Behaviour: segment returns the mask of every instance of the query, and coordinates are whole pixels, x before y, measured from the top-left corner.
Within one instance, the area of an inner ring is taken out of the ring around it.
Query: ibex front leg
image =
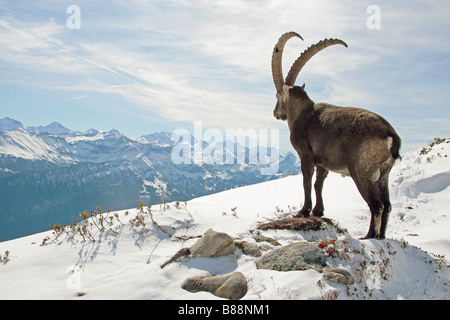
[[[322,193],[324,181],[327,176],[329,171],[321,167],[317,167],[316,174],[316,181],[314,185],[316,196],[316,204],[313,210],[313,216],[318,217],[324,216],[323,215],[324,211],[324,207],[323,202]]]
[[[312,177],[314,173],[314,168],[313,164],[306,161],[301,161],[301,166],[303,179],[304,197],[304,203],[302,209],[297,213],[295,217],[309,217],[310,213],[312,209],[312,201],[311,197],[312,183]]]

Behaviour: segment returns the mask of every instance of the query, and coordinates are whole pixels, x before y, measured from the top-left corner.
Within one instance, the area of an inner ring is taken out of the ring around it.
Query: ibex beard
[[[329,171],[335,172],[352,177],[361,195],[368,205],[371,213],[371,220],[369,230],[365,238],[384,239],[391,207],[388,184],[389,174],[396,159],[400,158],[399,152],[401,140],[391,125],[378,114],[363,109],[347,107],[340,107],[325,103],[314,103],[308,96],[305,90],[305,85],[299,86],[293,86],[299,73],[308,60],[321,50],[333,45],[340,44],[347,47],[346,43],[339,39],[324,39],[306,49],[293,64],[286,78],[283,78],[281,60],[285,44],[291,37],[297,37],[303,40],[300,35],[294,32],[288,32],[281,36],[274,48],[272,58],[272,72],[276,91],[277,102],[274,111],[274,116],[278,119],[287,121],[290,131],[290,142],[300,157],[304,191],[304,205],[296,215],[300,217],[323,216],[324,208],[322,195],[323,183]],[[312,208],[311,192],[314,169],[316,167],[316,179],[314,186],[316,197],[316,205]]]

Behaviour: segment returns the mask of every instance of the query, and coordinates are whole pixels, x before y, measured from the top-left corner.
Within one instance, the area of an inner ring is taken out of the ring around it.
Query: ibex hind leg
[[[384,238],[381,233],[382,220],[383,216],[384,207],[382,203],[381,203],[373,205],[369,205],[369,206],[371,213],[371,220],[368,233],[361,239],[368,239],[373,238],[378,239],[382,239]]]
[[[391,206],[389,192],[389,185],[388,178],[390,170],[390,168],[383,172],[378,182],[378,187],[380,191],[381,197],[383,204],[384,208],[383,209],[381,222],[380,233],[380,238],[383,239],[385,238],[389,215],[391,210]]]
[[[366,178],[355,175],[351,175],[361,195],[368,205],[371,213],[371,217],[369,229],[365,237],[361,238],[364,239],[375,238],[380,239],[384,237],[381,233],[381,229],[383,217],[384,207],[383,198],[379,187],[377,182],[373,182],[371,176]]]

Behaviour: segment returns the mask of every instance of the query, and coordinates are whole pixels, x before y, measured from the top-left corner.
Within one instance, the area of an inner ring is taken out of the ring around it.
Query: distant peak
[[[72,131],[59,123],[57,122],[53,122],[46,126],[39,126],[35,129],[40,132],[57,133],[64,133]]]
[[[120,132],[116,129],[112,128],[114,129],[112,129],[107,133],[112,134],[120,134]]]
[[[172,133],[168,132],[158,132],[150,134],[141,136],[141,138],[143,138],[150,143],[163,144],[173,145],[175,142],[176,141],[172,140]]]
[[[24,128],[23,124],[20,122],[16,120],[12,119],[8,117],[4,117],[6,118],[0,119],[0,131],[7,131],[16,130],[20,128]]]

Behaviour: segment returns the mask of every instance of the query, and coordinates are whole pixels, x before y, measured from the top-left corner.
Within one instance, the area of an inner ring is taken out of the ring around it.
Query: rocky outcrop
[[[256,244],[247,242],[248,241],[235,241],[235,245],[239,248],[241,249],[243,254],[252,256],[256,257],[260,257],[262,254],[261,250],[259,248]]]
[[[313,269],[320,272],[322,271],[325,265],[327,257],[324,253],[323,250],[318,247],[317,243],[305,242],[299,242],[281,247],[265,254],[255,261],[255,263],[258,269],[268,269],[282,271],[302,270]]]
[[[217,232],[210,228],[204,234],[195,244],[188,248],[183,248],[178,251],[173,257],[160,266],[162,268],[173,262],[177,262],[186,257],[192,257],[199,256],[208,258],[209,257],[216,257],[229,255],[234,253],[236,248],[235,242],[233,240],[227,233]]]
[[[324,272],[323,277],[329,280],[330,281],[340,284],[349,285],[354,283],[354,280],[352,276],[347,270],[340,268],[334,268],[330,266],[328,266],[323,269]]]
[[[236,248],[240,249],[243,254],[256,257],[255,264],[258,269],[267,269],[279,271],[291,271],[312,269],[323,273],[323,277],[329,281],[346,285],[354,284],[354,280],[351,274],[345,269],[326,266],[328,257],[320,243],[303,241],[281,246],[275,239],[260,235],[253,236],[256,243],[234,239],[227,234],[208,229],[200,239],[188,248],[181,249],[169,260],[160,267],[163,268],[170,263],[197,256],[205,258],[225,256],[235,253]],[[203,277],[192,277],[185,280],[181,287],[190,292],[208,291],[219,297],[235,300],[243,297],[247,292],[247,278],[240,272],[236,271],[225,275],[210,275]],[[268,252],[263,255],[257,243],[263,241],[279,247]],[[293,226],[290,219],[288,225]],[[307,229],[312,229],[310,224]],[[297,219],[294,224],[298,223]]]
[[[281,246],[281,244],[276,240],[270,237],[269,237],[262,235],[256,235],[252,238],[257,242],[267,242],[274,246]]]
[[[220,232],[215,231],[210,228],[204,234],[195,244],[190,247],[190,254],[194,256],[209,257],[215,257],[228,255],[234,253],[236,248],[233,240],[228,234]]]
[[[229,274],[216,276],[196,277],[189,278],[184,281],[182,285],[182,288],[190,292],[208,291],[215,295],[219,297],[226,298],[232,300],[237,300],[241,298],[246,294],[248,289],[247,284],[247,280],[244,275],[240,272],[234,272]]]

